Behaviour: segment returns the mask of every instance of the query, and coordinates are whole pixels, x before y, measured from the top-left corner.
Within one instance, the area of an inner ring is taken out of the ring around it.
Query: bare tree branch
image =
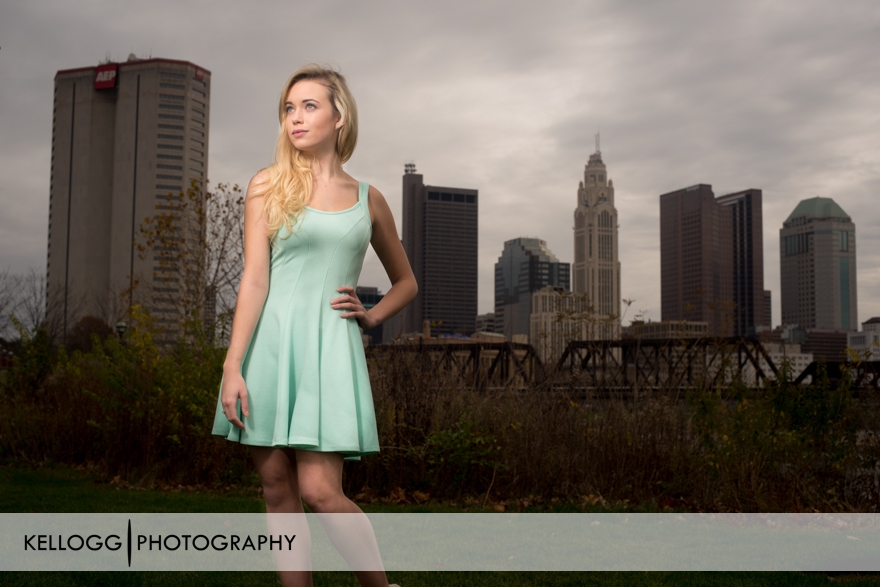
[[[21,280],[18,276],[11,274],[8,268],[0,272],[0,338],[8,340],[14,335],[14,329],[12,321],[12,317],[16,310],[20,296]]]
[[[228,317],[234,308],[236,293],[243,268],[243,219],[244,195],[238,185],[218,184],[214,191],[203,191],[201,183],[194,181],[188,190],[177,195],[169,194],[165,202],[157,204],[157,214],[144,219],[136,242],[140,259],[152,257],[158,267],[147,284],[141,284],[138,296],[168,333],[180,334],[194,318],[201,322],[207,334],[214,336],[218,317]]]

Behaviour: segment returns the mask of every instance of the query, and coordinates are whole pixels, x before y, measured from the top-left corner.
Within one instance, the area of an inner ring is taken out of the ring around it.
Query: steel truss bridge
[[[776,363],[757,338],[729,338],[571,341],[557,362],[545,365],[530,344],[504,342],[457,342],[374,345],[367,348],[367,358],[380,362],[394,356],[419,360],[430,373],[456,376],[460,383],[478,388],[510,386],[522,387],[528,384],[576,380],[577,386],[589,389],[619,389],[668,390],[699,386],[715,386],[738,379],[755,386],[776,378],[788,366]],[[792,379],[795,384],[809,384],[824,370],[830,380],[835,383],[848,375],[856,389],[880,391],[880,361],[864,361],[859,363],[847,362],[812,363]]]

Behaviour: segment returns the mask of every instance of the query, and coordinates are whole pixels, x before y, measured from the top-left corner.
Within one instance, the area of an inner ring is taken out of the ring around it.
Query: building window
[[[809,234],[807,233],[785,236],[783,244],[786,256],[797,255],[809,252]]]

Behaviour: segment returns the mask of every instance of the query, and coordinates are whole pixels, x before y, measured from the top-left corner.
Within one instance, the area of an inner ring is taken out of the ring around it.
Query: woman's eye
[[[294,109],[290,106],[288,106],[285,108],[285,112],[288,113],[292,112],[293,110]]]
[[[310,103],[306,105],[306,109],[314,109],[315,107],[315,105]]]

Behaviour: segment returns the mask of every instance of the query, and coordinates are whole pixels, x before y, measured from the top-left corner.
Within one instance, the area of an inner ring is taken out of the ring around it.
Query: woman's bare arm
[[[263,207],[263,197],[253,197],[253,189],[265,179],[265,172],[260,172],[251,179],[246,194],[244,216],[244,269],[239,288],[231,331],[230,342],[224,366],[224,373],[230,369],[239,371],[244,356],[260,315],[268,293],[269,281],[269,244]]]
[[[254,197],[253,192],[256,187],[266,180],[266,172],[260,172],[251,179],[246,194],[244,216],[244,269],[238,292],[231,331],[229,346],[223,368],[224,379],[221,394],[221,402],[224,412],[231,423],[243,429],[243,425],[238,418],[236,408],[237,400],[241,399],[242,414],[248,417],[247,392],[241,373],[241,365],[264,305],[269,290],[269,268],[270,248],[263,205],[263,197]]]
[[[371,327],[381,324],[399,312],[414,299],[419,289],[409,261],[399,238],[392,213],[383,195],[376,188],[369,186],[369,205],[373,227],[371,243],[384,267],[392,285],[381,301],[367,312]]]

